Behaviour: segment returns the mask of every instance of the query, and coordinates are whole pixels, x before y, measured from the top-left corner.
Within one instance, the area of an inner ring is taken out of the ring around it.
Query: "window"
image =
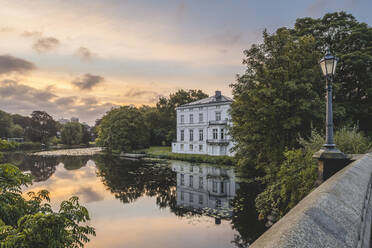
[[[218,130],[217,129],[213,129],[213,139],[218,139]]]
[[[185,192],[181,191],[181,196],[180,194],[181,201],[184,201],[184,193]]]
[[[202,205],[203,203],[203,195],[199,195],[199,204]]]
[[[184,144],[181,144],[180,147],[180,148],[183,152],[184,148]]]
[[[180,140],[183,141],[184,141],[184,130],[181,130],[180,133],[180,137],[181,135]]]
[[[220,121],[221,119],[221,112],[215,112],[215,115],[216,121]]]
[[[181,120],[180,121],[182,125],[184,122],[184,115],[181,115]]]
[[[212,191],[215,193],[217,193],[217,182],[213,181],[212,184]]]
[[[189,146],[189,150],[192,151],[193,151],[193,145],[191,143]]]
[[[180,184],[183,185],[184,185],[184,174],[180,174],[180,178],[181,180]]]
[[[199,189],[203,189],[203,177],[199,177]]]
[[[199,113],[199,123],[203,122],[203,113]]]
[[[193,114],[190,114],[189,118],[189,122],[192,123],[193,123]]]
[[[193,172],[194,171],[194,167],[192,166],[189,167],[190,172]]]
[[[203,141],[203,129],[200,129],[199,132],[199,141]]]
[[[192,187],[193,187],[193,175],[190,175],[189,180],[189,186]]]
[[[199,150],[200,152],[203,151],[203,145],[199,145]]]
[[[222,181],[220,187],[221,185],[221,193],[224,193],[224,183]]]
[[[193,203],[193,193],[189,193],[189,202],[192,203]]]
[[[220,136],[222,141],[224,138],[224,129],[221,129],[220,132]]]
[[[194,139],[194,137],[193,130],[189,130],[189,141],[193,141]]]
[[[220,109],[220,108],[219,104],[217,107],[216,105],[216,109]]]
[[[203,110],[203,107],[199,107],[199,110]]]

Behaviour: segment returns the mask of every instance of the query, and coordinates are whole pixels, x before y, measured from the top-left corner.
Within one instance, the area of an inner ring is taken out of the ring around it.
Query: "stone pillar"
[[[336,148],[330,149],[323,148],[316,152],[312,157],[318,159],[318,183],[320,184],[329,178],[343,168],[348,164],[350,160],[346,155]]]

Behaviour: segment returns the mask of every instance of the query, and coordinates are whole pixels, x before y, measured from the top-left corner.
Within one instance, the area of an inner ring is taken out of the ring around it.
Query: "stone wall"
[[[337,173],[317,188],[306,197],[302,201],[251,245],[250,248],[263,248],[300,247],[312,248],[327,247],[331,248],[354,247],[370,247],[372,209],[371,188],[372,162],[372,154],[367,154],[349,165]]]

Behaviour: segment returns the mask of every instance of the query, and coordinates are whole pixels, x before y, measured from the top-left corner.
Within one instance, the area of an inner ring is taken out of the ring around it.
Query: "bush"
[[[37,193],[31,192],[28,193],[28,200],[24,199],[20,189],[31,184],[31,175],[22,173],[16,166],[9,164],[0,164],[0,247],[53,247],[57,248],[61,247],[83,247],[85,242],[89,242],[88,235],[95,235],[94,228],[80,224],[89,221],[89,215],[87,209],[79,204],[77,197],[72,197],[68,200],[61,203],[60,208],[58,212],[54,212],[49,203],[50,200],[48,191],[42,190]]]
[[[14,142],[9,142],[6,140],[0,140],[0,151],[9,151],[16,150],[18,147],[18,143]]]
[[[284,153],[284,159],[276,172],[271,171],[264,177],[263,182],[266,186],[265,190],[256,197],[255,203],[260,219],[265,219],[271,215],[271,219],[276,220],[284,215],[309,193],[316,187],[317,175],[318,168],[316,160],[311,156],[322,147],[324,143],[325,138],[316,131],[312,131],[311,136],[308,140],[300,138],[299,142],[303,148],[297,149],[289,150]],[[346,154],[359,154],[368,152],[371,147],[371,143],[362,133],[358,132],[357,128],[342,128],[335,133],[335,142],[338,148]]]

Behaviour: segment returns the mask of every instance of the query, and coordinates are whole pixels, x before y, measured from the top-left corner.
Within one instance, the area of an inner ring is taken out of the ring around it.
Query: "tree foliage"
[[[0,243],[1,247],[22,247],[26,248],[43,247],[53,247],[57,248],[72,247],[83,247],[85,243],[89,241],[88,235],[95,235],[94,228],[80,224],[89,221],[89,215],[87,209],[80,205],[77,197],[72,197],[68,200],[61,203],[60,208],[58,212],[54,212],[49,203],[50,200],[48,191],[42,190],[36,193],[32,192],[28,193],[28,199],[23,198],[21,191],[22,187],[30,185],[32,180],[31,176],[27,174],[23,174],[16,166],[9,164],[0,164]]]
[[[297,137],[310,137],[310,129],[323,130],[325,111],[324,88],[325,81],[322,76],[318,61],[323,55],[324,48],[329,45],[332,52],[340,58],[334,82],[334,118],[336,127],[349,126],[359,123],[361,131],[368,133],[372,132],[372,128],[370,124],[372,120],[372,74],[371,70],[372,58],[372,29],[364,23],[360,23],[351,15],[342,12],[328,14],[318,19],[306,18],[298,19],[294,28],[279,28],[273,34],[263,33],[263,43],[254,45],[244,52],[246,57],[243,62],[246,66],[246,72],[238,77],[236,83],[232,84],[234,99],[231,112],[234,125],[231,132],[237,144],[237,155],[240,159],[240,164],[246,166],[257,167],[263,170],[276,170],[283,159],[284,150],[299,147]]]
[[[103,117],[98,129],[99,136],[98,141],[100,145],[105,147],[109,150],[130,151],[143,148],[148,147],[149,143],[149,133],[147,128],[142,114],[140,110],[135,107],[129,106],[124,106],[119,108],[111,110]]]
[[[83,128],[81,124],[77,122],[71,122],[66,124],[62,127],[61,136],[61,140],[63,144],[72,145],[77,145],[82,143],[83,141]]]

